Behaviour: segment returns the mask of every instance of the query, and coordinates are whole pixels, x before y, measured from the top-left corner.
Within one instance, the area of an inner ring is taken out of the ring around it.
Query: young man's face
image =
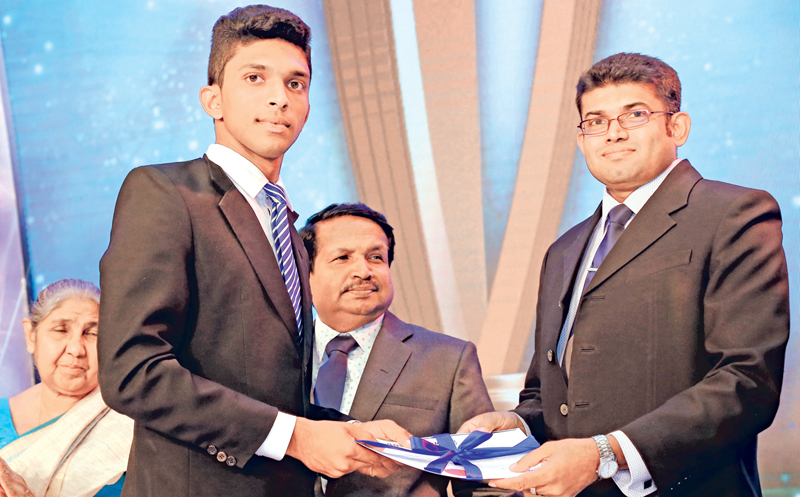
[[[393,299],[393,288],[388,261],[388,241],[384,232],[378,224],[368,219],[355,216],[342,216],[319,222],[316,226],[316,254],[313,272],[309,275],[314,305],[322,321],[337,331],[348,332],[372,322],[387,310]]]
[[[279,166],[283,156],[299,135],[307,119],[309,110],[308,89],[310,81],[310,73],[305,53],[298,46],[281,39],[265,39],[240,46],[224,68],[224,80],[221,88],[217,85],[204,88],[201,97],[207,112],[216,119],[217,142],[239,153],[259,167],[266,162]]]
[[[654,179],[670,165],[677,156],[676,148],[686,141],[690,121],[686,113],[676,113],[675,115],[653,114],[646,125],[630,129],[623,129],[616,120],[611,121],[607,133],[598,135],[578,134],[578,144],[584,155],[588,167],[593,176],[605,185],[613,197],[620,202],[636,189]],[[658,98],[652,85],[627,83],[618,85],[609,85],[591,90],[582,96],[583,120],[597,117],[616,118],[621,114],[639,109],[651,111],[664,111],[668,110],[663,102]],[[671,131],[668,135],[667,125]]]

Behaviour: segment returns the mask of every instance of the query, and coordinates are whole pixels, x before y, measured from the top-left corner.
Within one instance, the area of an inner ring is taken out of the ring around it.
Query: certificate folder
[[[532,437],[517,429],[489,433],[477,431],[467,434],[442,434],[423,438],[411,436],[411,450],[393,442],[382,440],[375,441],[357,440],[359,444],[397,462],[432,473],[465,480],[474,481],[514,477],[520,474],[512,471],[508,468],[526,454],[539,447],[539,443]]]

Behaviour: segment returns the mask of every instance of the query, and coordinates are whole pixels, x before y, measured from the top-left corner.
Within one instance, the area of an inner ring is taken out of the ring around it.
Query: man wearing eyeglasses
[[[606,186],[602,201],[594,215],[571,229],[549,248],[543,263],[537,308],[535,352],[517,408],[512,412],[484,414],[465,423],[461,431],[527,428],[543,444],[512,467],[523,475],[493,484],[540,495],[602,495],[761,496],[756,460],[756,435],[771,424],[778,406],[789,327],[788,278],[782,243],[780,207],[768,193],[704,179],[687,161],[678,158],[676,149],[687,141],[691,125],[690,115],[680,111],[680,82],[674,70],[658,59],[624,52],[601,60],[579,78],[576,101],[581,118],[577,140],[592,175]]]

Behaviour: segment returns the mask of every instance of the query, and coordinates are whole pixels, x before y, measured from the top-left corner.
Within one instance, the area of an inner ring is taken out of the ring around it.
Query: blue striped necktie
[[[272,200],[273,204],[270,215],[270,221],[277,259],[293,308],[299,332],[302,336],[302,304],[300,282],[291,243],[286,195],[282,187],[268,181],[264,188],[266,195]]]

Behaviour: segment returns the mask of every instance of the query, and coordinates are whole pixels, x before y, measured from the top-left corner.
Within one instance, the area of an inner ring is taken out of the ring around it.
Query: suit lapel
[[[218,205],[243,249],[265,291],[295,342],[298,332],[293,308],[274,253],[250,205],[230,180],[221,168],[206,158],[211,178],[223,196]]]
[[[302,304],[303,334],[302,340],[303,354],[303,363],[308,365],[311,358],[313,343],[313,332],[314,328],[312,314],[312,297],[310,292],[309,275],[309,265],[307,253],[300,237],[294,226],[299,214],[290,210],[288,214],[290,225],[290,234],[292,246],[300,280]]]
[[[377,336],[361,378],[349,415],[359,420],[366,421],[372,420],[375,416],[408,360],[411,354],[411,348],[402,342],[413,334],[411,327],[402,322],[392,314],[387,311],[380,330]]]
[[[703,177],[690,165],[688,161],[684,160],[677,165],[630,223],[619,240],[610,251],[584,293],[588,294],[646,249],[673,227],[676,223],[670,215],[687,204],[689,194],[694,185]]]
[[[578,232],[576,237],[570,245],[563,253],[563,270],[562,268],[563,280],[562,289],[558,300],[562,304],[562,308],[565,313],[569,306],[567,299],[570,289],[574,284],[585,251],[595,227],[602,214],[602,206],[598,206],[593,216],[583,222],[583,226],[578,228]]]
[[[592,234],[595,226],[600,218],[603,210],[599,206],[594,214],[574,228],[575,237],[572,242],[561,254],[561,272],[563,279],[558,301],[559,307],[561,312],[558,327],[544,327],[550,334],[544,337],[544,342],[550,348],[555,350],[570,306],[575,279],[581,264],[583,256]]]

